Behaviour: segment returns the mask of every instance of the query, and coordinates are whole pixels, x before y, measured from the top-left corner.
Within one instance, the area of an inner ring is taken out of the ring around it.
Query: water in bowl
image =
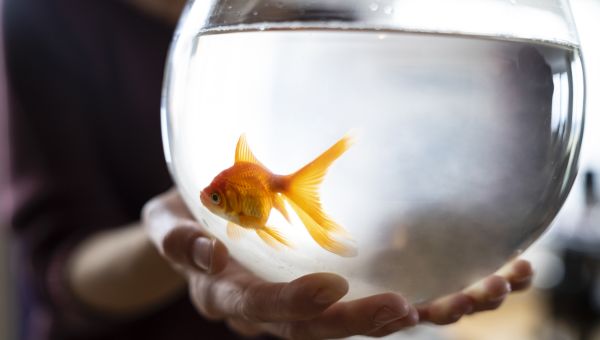
[[[201,32],[193,42],[190,58],[173,70],[169,91],[173,104],[167,118],[168,158],[178,185],[191,211],[214,235],[225,242],[234,258],[262,277],[273,281],[290,280],[307,273],[323,271],[339,273],[349,279],[351,286],[349,298],[387,291],[400,292],[413,301],[421,301],[460,289],[480,277],[489,274],[536,239],[546,229],[562,205],[575,175],[582,127],[583,95],[583,72],[577,47],[547,42],[489,38],[474,36],[386,31],[271,29],[264,27],[239,27],[227,31]],[[294,249],[272,249],[250,231],[237,241],[226,237],[226,221],[210,213],[200,202],[199,193],[221,171],[233,165],[236,140],[244,132],[256,157],[275,174],[290,174],[309,162],[350,130],[357,143],[333,164],[320,189],[324,210],[354,237],[359,256],[345,259],[318,247],[294,213],[291,225],[275,209],[268,221],[294,243]]]

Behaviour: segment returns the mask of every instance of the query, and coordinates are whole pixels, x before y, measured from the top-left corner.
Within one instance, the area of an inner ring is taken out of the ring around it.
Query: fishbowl
[[[312,272],[334,272],[349,280],[351,299],[388,291],[399,293],[416,303],[458,290],[493,272],[527,247],[547,229],[565,200],[576,176],[584,119],[584,72],[577,35],[567,0],[501,0],[190,0],[178,25],[168,59],[163,92],[162,119],[166,159],[177,186],[191,212],[210,234],[224,242],[235,259],[264,280],[287,281]]]

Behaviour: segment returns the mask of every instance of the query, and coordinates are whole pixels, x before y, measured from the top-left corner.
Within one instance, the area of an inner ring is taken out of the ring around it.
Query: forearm
[[[141,226],[136,224],[128,227],[108,231],[93,235],[77,247],[72,254],[67,267],[68,280],[75,295],[83,303],[99,311],[115,316],[135,315],[162,304],[169,300],[184,287],[185,281],[160,255],[148,239],[144,230]]]

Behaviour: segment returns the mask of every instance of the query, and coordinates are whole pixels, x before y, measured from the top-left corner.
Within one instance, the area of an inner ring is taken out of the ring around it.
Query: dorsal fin
[[[235,155],[235,163],[242,162],[247,162],[263,166],[256,158],[250,149],[247,143],[245,134],[242,134],[239,138],[236,148]]]

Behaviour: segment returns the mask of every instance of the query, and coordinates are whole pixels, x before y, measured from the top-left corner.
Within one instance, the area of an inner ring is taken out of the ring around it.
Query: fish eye
[[[214,204],[219,204],[221,201],[220,195],[217,193],[215,192],[211,194],[211,199]]]

